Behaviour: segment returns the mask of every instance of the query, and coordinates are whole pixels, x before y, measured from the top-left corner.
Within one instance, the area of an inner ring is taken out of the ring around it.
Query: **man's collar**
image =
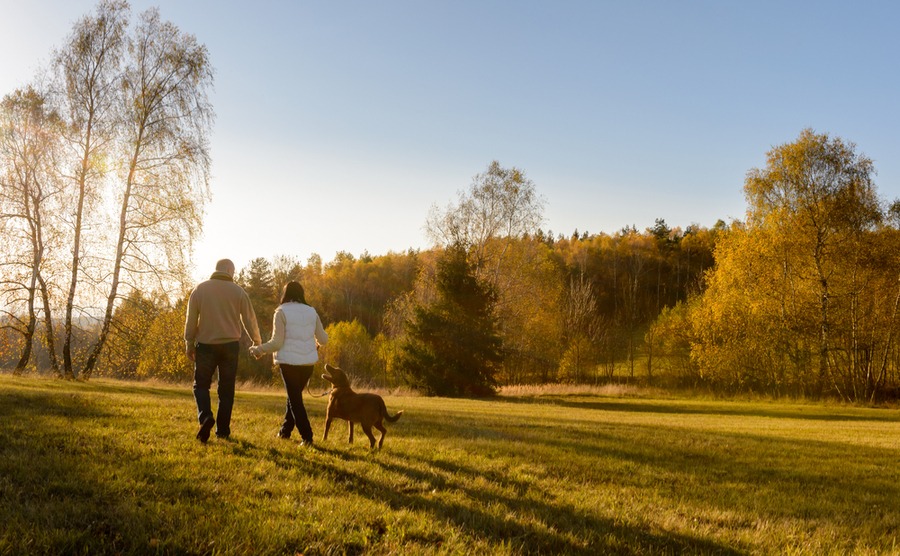
[[[233,277],[228,273],[220,271],[215,271],[210,277],[210,279],[222,280],[229,281],[233,282]]]

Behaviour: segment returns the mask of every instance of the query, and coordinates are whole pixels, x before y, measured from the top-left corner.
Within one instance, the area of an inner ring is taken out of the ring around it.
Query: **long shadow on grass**
[[[783,523],[819,531],[820,539],[827,539],[836,530],[848,551],[869,546],[888,548],[898,519],[895,500],[900,499],[900,474],[895,463],[897,451],[827,440],[781,438],[767,435],[762,427],[759,434],[686,428],[661,424],[608,423],[585,420],[584,414],[537,419],[532,422],[521,422],[521,416],[498,415],[488,408],[484,417],[472,417],[461,411],[451,415],[417,415],[417,429],[431,432],[445,445],[477,443],[475,450],[496,452],[506,461],[532,461],[536,454],[542,454],[541,464],[555,474],[571,477],[586,488],[649,488],[675,508],[695,508],[699,519],[723,519],[723,523],[710,522],[712,528],[737,528],[748,532],[757,523]],[[464,470],[474,479],[484,474],[483,469]],[[582,516],[562,514],[575,522]],[[516,510],[513,501],[500,502]],[[541,515],[549,509],[536,506]],[[478,499],[477,491],[466,495]],[[437,468],[446,464],[430,461]],[[820,426],[827,432],[828,423]],[[668,546],[661,541],[657,548]]]
[[[586,400],[574,400],[556,396],[524,397],[503,396],[490,399],[498,403],[552,405],[570,408],[632,413],[685,414],[760,417],[820,421],[900,422],[900,412],[884,410],[878,414],[859,415],[835,411],[821,412],[816,408],[803,409],[799,408],[788,409],[772,405],[750,408],[737,404],[730,406],[719,403],[706,405],[695,403],[688,404],[676,402],[668,403],[659,401],[649,402],[635,402],[616,399],[608,401]]]
[[[350,492],[386,503],[394,510],[413,510],[423,512],[472,538],[483,539],[496,546],[508,546],[514,553],[543,554],[637,554],[653,553],[742,554],[739,550],[707,540],[674,533],[654,533],[637,527],[625,525],[584,512],[566,503],[552,504],[553,497],[525,481],[512,479],[501,472],[429,459],[418,459],[418,466],[408,462],[407,457],[392,457],[383,453],[373,453],[364,458],[342,450],[324,449],[325,454],[343,460],[364,460],[380,467],[390,476],[404,480],[376,479],[358,474],[326,461],[317,463],[317,471],[327,473],[334,482]],[[443,539],[420,539],[427,544],[438,545]],[[499,488],[482,489],[475,486],[486,482]],[[505,494],[501,491],[513,490],[515,494]]]
[[[820,539],[835,548],[850,552],[862,548],[891,549],[898,517],[895,501],[900,498],[900,476],[895,465],[897,451],[826,441],[777,438],[760,434],[708,431],[686,431],[680,427],[633,425],[608,426],[603,433],[585,434],[581,431],[548,436],[541,431],[521,431],[520,443],[533,442],[563,453],[575,452],[589,461],[606,462],[603,469],[581,468],[581,479],[605,489],[612,480],[640,488],[650,486],[661,496],[697,509],[698,519],[721,519],[713,516],[727,516],[722,524],[712,523],[716,527],[752,528],[754,523],[788,523],[819,531]],[[836,530],[838,540],[830,539]]]
[[[843,523],[853,519],[852,513],[858,512],[861,522],[873,507],[891,508],[894,500],[900,499],[900,475],[895,464],[898,451],[828,441],[787,439],[755,434],[713,431],[687,431],[682,428],[631,424],[613,426],[604,433],[531,437],[523,436],[522,442],[538,442],[562,451],[575,450],[590,456],[635,464],[644,473],[668,478],[673,484],[673,494],[686,495],[705,506],[747,511],[746,507],[736,505],[735,500],[754,502],[753,511],[762,516],[832,519]],[[741,492],[746,496],[740,498],[721,496],[728,491]],[[696,489],[681,490],[678,483],[698,485]]]
[[[173,515],[192,518],[199,524],[207,512],[201,504],[215,495],[190,477],[182,476],[175,461],[166,461],[132,441],[131,446],[123,439],[132,430],[122,415],[102,409],[92,397],[70,392],[42,392],[28,389],[17,392],[0,392],[0,524],[0,553],[89,554],[193,553],[204,552],[202,538],[191,528],[170,521]]]

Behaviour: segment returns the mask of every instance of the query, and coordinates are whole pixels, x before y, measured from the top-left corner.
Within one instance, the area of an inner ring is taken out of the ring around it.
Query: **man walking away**
[[[245,329],[255,346],[261,343],[257,320],[249,298],[245,291],[233,281],[235,269],[233,262],[227,258],[217,262],[215,271],[210,278],[196,286],[189,298],[184,333],[187,357],[194,362],[193,392],[196,401],[200,426],[196,438],[206,444],[213,426],[216,426],[216,437],[228,438],[231,432],[230,425],[234,399],[241,331]],[[210,388],[213,377],[218,369],[217,391],[219,403],[215,419],[211,407]]]

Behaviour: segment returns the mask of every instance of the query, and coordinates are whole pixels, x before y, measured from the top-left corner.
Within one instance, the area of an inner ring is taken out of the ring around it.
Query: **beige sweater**
[[[261,338],[255,313],[248,296],[242,288],[233,282],[228,273],[216,272],[207,280],[196,286],[189,298],[184,334],[187,350],[192,352],[196,343],[211,344],[221,344],[240,340],[242,328],[246,331],[254,344],[261,344]]]

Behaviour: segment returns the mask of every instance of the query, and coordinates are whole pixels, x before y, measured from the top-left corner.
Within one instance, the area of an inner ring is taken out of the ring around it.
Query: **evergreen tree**
[[[247,293],[255,312],[263,343],[271,338],[274,311],[278,305],[279,295],[271,264],[263,257],[252,259],[248,266],[240,272],[235,280]],[[272,357],[265,357],[258,360],[249,357],[245,349],[242,349],[240,354],[239,373],[244,374],[255,381],[270,382],[273,377]],[[242,335],[242,346],[249,345],[250,341],[245,332]]]
[[[435,279],[436,301],[428,306],[419,305],[414,309],[413,318],[407,324],[407,338],[401,349],[399,364],[400,371],[410,385],[430,395],[457,396],[486,396],[494,393],[496,385],[495,375],[502,361],[501,342],[493,312],[496,296],[492,288],[478,281],[462,247],[451,245],[438,263]]]

